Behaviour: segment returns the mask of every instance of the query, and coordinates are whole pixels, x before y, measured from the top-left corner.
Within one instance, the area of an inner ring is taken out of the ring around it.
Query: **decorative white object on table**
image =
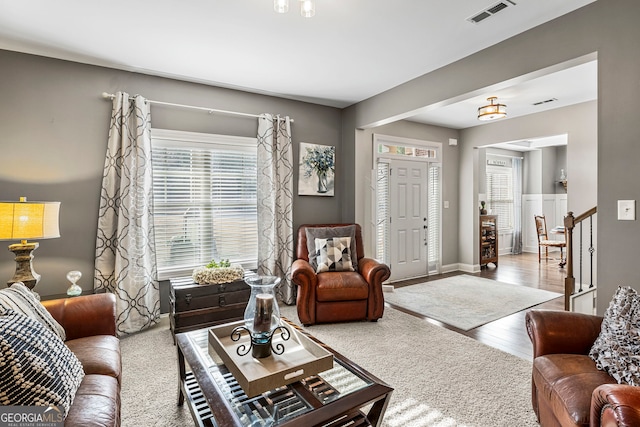
[[[67,273],[66,277],[71,283],[70,287],[67,290],[67,295],[72,296],[78,296],[82,294],[82,289],[78,284],[77,286],[77,282],[82,276],[82,272],[74,270]]]
[[[195,282],[199,284],[219,284],[232,282],[242,280],[244,276],[244,270],[242,266],[238,265],[232,265],[227,267],[210,267],[206,266],[198,267],[193,270],[192,277]]]

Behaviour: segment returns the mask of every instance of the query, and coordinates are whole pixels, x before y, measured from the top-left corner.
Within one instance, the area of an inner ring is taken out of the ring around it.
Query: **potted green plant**
[[[485,208],[485,201],[480,201],[480,213],[481,215],[485,215],[487,214],[487,210]]]

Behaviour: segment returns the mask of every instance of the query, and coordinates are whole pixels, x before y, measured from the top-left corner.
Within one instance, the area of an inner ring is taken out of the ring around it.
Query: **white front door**
[[[428,274],[427,240],[428,232],[427,203],[428,163],[422,162],[391,160],[390,190],[390,253],[391,273],[390,282],[414,277],[424,276]]]

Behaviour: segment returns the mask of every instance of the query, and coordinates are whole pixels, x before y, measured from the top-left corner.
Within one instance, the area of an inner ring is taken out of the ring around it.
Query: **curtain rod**
[[[195,106],[173,103],[159,101],[149,100],[147,99],[146,101],[151,104],[161,105],[180,108],[193,109],[204,111],[206,111],[210,114],[217,113],[222,114],[242,116],[244,117],[259,118],[260,115],[232,111],[216,109],[212,108]],[[106,99],[111,99],[115,98],[115,94],[110,94],[106,92],[102,92],[102,97]],[[295,121],[291,118],[290,121],[292,123]]]

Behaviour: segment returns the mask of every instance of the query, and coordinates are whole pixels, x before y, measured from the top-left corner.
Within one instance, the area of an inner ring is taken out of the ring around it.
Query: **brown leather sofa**
[[[384,308],[384,299],[382,291],[382,283],[390,277],[389,267],[371,258],[365,258],[362,238],[361,227],[357,224],[315,224],[299,226],[297,241],[297,258],[292,265],[291,276],[292,282],[298,286],[297,301],[298,316],[303,325],[362,320],[375,321],[383,316]],[[328,272],[317,274],[309,263],[309,254],[307,244],[306,228],[313,227],[339,227],[348,225],[356,225],[355,237],[358,271]]]
[[[526,315],[526,325],[529,336],[533,344],[532,397],[533,408],[542,427],[563,426],[630,426],[640,426],[640,387],[619,384],[605,372],[597,369],[594,361],[588,356],[589,352],[601,329],[602,317],[570,312],[549,310],[530,310]]]
[[[120,343],[116,335],[116,303],[114,295],[106,293],[45,301],[41,302],[57,321],[64,327],[66,335],[66,344],[82,363],[85,374],[66,419],[65,426],[108,426],[115,427],[120,426],[120,416],[121,362]]]

